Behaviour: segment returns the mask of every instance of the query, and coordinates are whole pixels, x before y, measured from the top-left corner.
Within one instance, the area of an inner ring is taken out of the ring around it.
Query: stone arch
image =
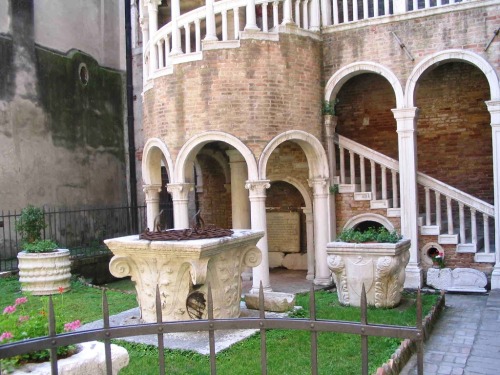
[[[266,180],[266,171],[269,158],[274,150],[282,143],[286,141],[292,141],[296,143],[301,147],[305,154],[308,162],[310,179],[319,178],[329,178],[328,164],[327,157],[322,144],[312,135],[300,130],[292,130],[281,134],[272,139],[265,148],[262,153],[259,160],[259,175],[261,180]]]
[[[164,162],[169,176],[173,176],[173,161],[166,145],[160,138],[149,138],[147,141],[143,149],[142,165],[141,165],[144,184],[148,185],[155,184],[161,184],[161,172],[160,168],[162,159]]]
[[[282,181],[288,183],[296,188],[302,196],[304,200],[306,209],[312,209],[312,201],[311,197],[309,193],[309,188],[302,183],[297,179],[293,177],[287,176],[281,176],[272,174],[274,175],[267,176],[271,182],[276,181]]]
[[[324,99],[328,101],[339,92],[344,83],[354,76],[366,73],[374,73],[380,75],[386,79],[392,87],[396,98],[396,108],[402,108],[404,104],[404,95],[402,85],[394,73],[387,68],[377,63],[366,61],[362,62],[358,62],[352,63],[340,69],[329,79],[325,88],[325,94]]]
[[[408,79],[405,90],[405,105],[407,108],[411,108],[415,106],[415,93],[417,84],[422,75],[430,68],[445,62],[463,62],[471,64],[475,66],[482,71],[486,78],[490,87],[491,100],[500,100],[500,89],[498,77],[495,70],[484,58],[473,52],[460,49],[451,49],[453,50],[440,51],[428,57],[419,63],[413,70]]]
[[[392,223],[385,217],[381,215],[377,214],[369,213],[357,215],[347,221],[343,229],[350,229],[363,222],[367,221],[371,221],[376,222],[380,224],[385,227],[389,231],[394,231],[395,229]]]
[[[174,177],[176,183],[181,183],[185,182],[185,167],[187,162],[193,159],[205,144],[212,142],[219,141],[224,142],[232,146],[241,153],[246,162],[248,170],[248,180],[257,180],[258,172],[256,160],[253,154],[247,146],[239,139],[227,133],[216,131],[208,131],[192,137],[184,144],[180,151],[175,164]]]

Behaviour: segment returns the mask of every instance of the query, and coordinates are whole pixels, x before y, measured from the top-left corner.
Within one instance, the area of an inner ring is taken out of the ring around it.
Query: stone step
[[[387,209],[392,206],[392,199],[387,199],[383,200],[371,200],[370,203],[370,208],[373,209]]]
[[[371,201],[372,199],[372,193],[370,192],[355,192],[354,195],[354,200],[357,201]]]
[[[360,190],[360,185],[348,184],[339,184],[339,193],[352,193],[359,192]]]
[[[440,226],[434,225],[426,226],[428,225],[422,225],[420,228],[420,233],[423,235],[440,235]]]
[[[441,244],[451,244],[455,245],[458,244],[458,234],[440,234],[438,237],[438,243]]]
[[[401,217],[401,209],[399,208],[388,208],[387,211],[387,217]]]

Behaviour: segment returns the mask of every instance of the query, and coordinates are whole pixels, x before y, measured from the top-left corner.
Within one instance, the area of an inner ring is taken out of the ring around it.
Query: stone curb
[[[403,368],[417,350],[416,342],[413,340],[405,339],[396,350],[388,361],[378,368],[375,375],[396,375],[400,373]],[[445,295],[444,291],[441,291],[441,295],[437,302],[432,308],[429,313],[425,316],[423,324],[424,342],[428,339],[432,330],[445,306]]]

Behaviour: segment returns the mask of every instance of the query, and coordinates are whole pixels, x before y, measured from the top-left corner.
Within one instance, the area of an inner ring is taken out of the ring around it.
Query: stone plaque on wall
[[[283,252],[285,253],[300,252],[300,217],[298,212],[268,212],[267,214],[268,248],[270,252]]]

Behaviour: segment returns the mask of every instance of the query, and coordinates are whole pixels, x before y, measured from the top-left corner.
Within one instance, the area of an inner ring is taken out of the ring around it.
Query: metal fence
[[[208,331],[209,335],[210,361],[210,374],[217,374],[217,368],[215,346],[215,330],[230,330],[255,329],[260,330],[261,346],[261,374],[267,374],[267,362],[266,331],[270,329],[283,329],[309,331],[311,335],[311,374],[316,375],[318,371],[318,333],[325,332],[333,332],[357,335],[361,336],[361,345],[360,352],[362,368],[362,374],[368,374],[368,336],[375,336],[389,337],[414,340],[417,348],[417,370],[419,375],[423,375],[423,345],[424,335],[422,321],[422,304],[420,290],[417,294],[416,309],[416,327],[369,324],[367,317],[367,306],[365,288],[362,289],[361,307],[361,318],[359,323],[355,322],[324,320],[316,319],[314,286],[310,290],[309,319],[279,318],[265,318],[263,287],[260,287],[259,318],[213,319],[213,303],[211,290],[209,285],[207,298],[208,320],[174,321],[162,322],[162,317],[160,293],[158,287],[156,293],[156,309],[157,323],[140,324],[131,326],[110,327],[108,303],[103,291],[103,328],[57,335],[55,331],[55,317],[51,299],[49,299],[49,336],[40,338],[0,345],[0,360],[36,350],[49,349],[51,354],[51,365],[52,375],[58,375],[57,358],[57,348],[61,346],[72,345],[88,341],[99,340],[105,343],[106,374],[112,375],[111,346],[111,340],[134,336],[147,335],[157,335],[159,355],[158,359],[159,375],[165,375],[165,367],[164,335],[170,333]]]
[[[50,209],[44,208],[45,221],[47,225],[41,237],[53,240],[62,248],[70,249],[71,257],[87,257],[108,251],[103,243],[103,239],[139,233],[146,229],[146,206],[136,207],[116,207],[81,209]],[[21,213],[17,211],[1,211],[0,220],[0,271],[17,270],[17,253],[21,250],[21,241],[15,229],[15,224]]]

